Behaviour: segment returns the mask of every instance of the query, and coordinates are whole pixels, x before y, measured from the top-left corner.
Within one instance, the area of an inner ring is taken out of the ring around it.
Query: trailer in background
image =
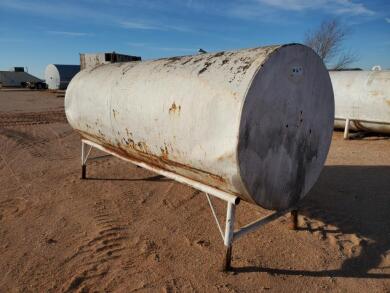
[[[104,64],[115,63],[120,62],[124,62],[141,61],[141,57],[122,54],[119,54],[115,52],[110,52],[112,53],[81,53],[80,56],[80,66],[81,70],[87,69],[91,69],[97,66]]]

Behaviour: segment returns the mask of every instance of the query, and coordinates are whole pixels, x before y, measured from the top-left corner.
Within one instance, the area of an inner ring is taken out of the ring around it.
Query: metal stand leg
[[[82,172],[81,179],[86,179],[86,163],[87,161],[92,148],[92,146],[90,146],[88,152],[86,152],[86,147],[85,149],[86,144],[82,141],[81,150],[81,154]]]
[[[293,230],[297,230],[298,228],[298,210],[295,209],[290,212],[290,229]]]
[[[81,179],[86,179],[86,165],[82,165],[82,174]]]
[[[231,270],[231,262],[232,248],[233,240],[234,228],[235,212],[235,208],[236,208],[234,204],[229,202],[227,206],[226,224],[225,229],[224,244],[226,249],[225,252],[225,257],[223,263],[223,271],[227,271]]]
[[[349,118],[347,118],[345,124],[344,135],[344,139],[349,139],[349,130],[350,122]]]
[[[223,261],[223,271],[226,272],[230,271],[231,269],[231,263],[232,249],[232,245],[228,246],[230,247],[225,247],[225,255]]]

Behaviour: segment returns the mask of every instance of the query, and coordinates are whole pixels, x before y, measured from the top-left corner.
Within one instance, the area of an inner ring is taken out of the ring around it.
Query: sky
[[[380,65],[385,69],[390,69],[390,0],[238,0],[234,1],[222,0],[75,0],[0,0],[0,70],[5,70],[15,66],[27,67],[29,72],[43,79],[45,67],[49,64],[79,64],[79,53],[88,52],[114,52],[140,56],[144,59],[150,59],[171,56],[195,54],[199,48],[209,51],[229,50],[275,44],[304,42],[306,32],[317,28],[323,20],[337,19],[348,28],[349,34],[343,45],[344,49],[353,53],[357,58],[352,66],[370,70],[375,65]]]

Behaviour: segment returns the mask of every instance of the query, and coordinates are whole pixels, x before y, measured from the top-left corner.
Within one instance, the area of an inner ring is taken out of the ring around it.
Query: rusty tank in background
[[[386,134],[390,134],[390,71],[373,70],[371,71],[332,71],[330,72],[335,98],[335,129],[349,128],[356,131],[366,131]],[[346,128],[346,122],[347,118],[349,122]]]
[[[70,124],[81,136],[122,157],[149,164],[232,194],[267,209],[282,210],[295,205],[309,190],[319,177],[329,150],[334,122],[334,98],[329,74],[322,61],[310,48],[299,44],[291,44],[160,59],[156,60],[102,65],[92,69],[83,70],[74,77],[67,90],[65,100],[66,115]]]

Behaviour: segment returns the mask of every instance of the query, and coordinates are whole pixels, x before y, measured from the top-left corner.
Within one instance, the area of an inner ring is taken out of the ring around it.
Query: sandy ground
[[[88,180],[80,180],[80,140],[67,123],[63,111],[63,99],[46,92],[0,90],[0,292],[276,292],[390,292],[390,139],[385,137],[369,137],[346,141],[342,140],[342,133],[335,132],[328,161],[316,185],[302,203],[298,232],[288,230],[288,217],[283,217],[235,242],[233,253],[233,273],[220,272],[224,248],[203,193],[170,180],[158,178],[152,173],[97,151],[91,154],[95,159],[88,163]],[[237,209],[238,226],[268,213],[262,209],[242,202]],[[224,204],[215,200],[220,217],[225,214]]]

